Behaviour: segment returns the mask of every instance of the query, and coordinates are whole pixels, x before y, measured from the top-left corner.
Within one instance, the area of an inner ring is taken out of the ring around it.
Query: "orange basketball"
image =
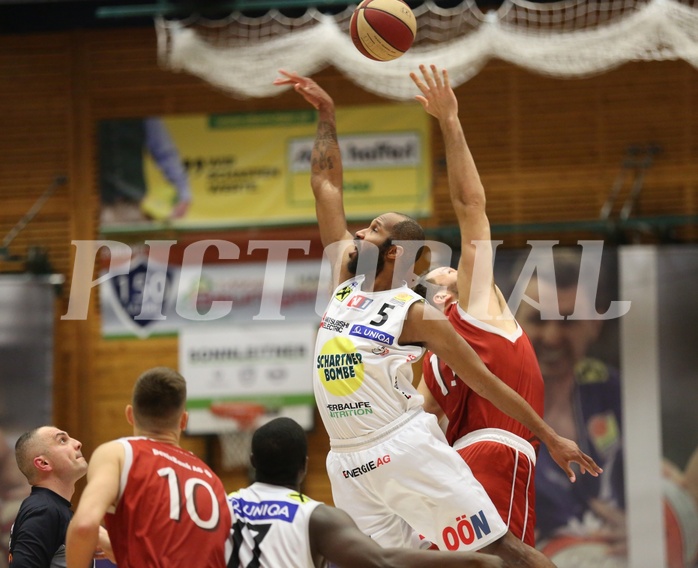
[[[363,0],[353,13],[350,24],[350,32],[353,43],[362,54],[370,59],[380,61],[391,61],[403,55],[411,46],[414,40],[416,32],[416,20],[412,11],[403,0]]]

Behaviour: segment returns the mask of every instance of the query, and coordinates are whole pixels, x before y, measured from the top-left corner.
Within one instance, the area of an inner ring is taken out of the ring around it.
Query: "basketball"
[[[411,9],[403,0],[363,0],[358,6],[352,15],[350,23],[350,32],[352,40],[359,52],[370,59],[378,61],[391,61],[403,55],[411,46],[414,40],[416,32],[416,19]]]

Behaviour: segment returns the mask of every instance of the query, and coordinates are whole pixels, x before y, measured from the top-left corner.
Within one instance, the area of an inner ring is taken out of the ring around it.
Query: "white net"
[[[221,451],[221,465],[224,470],[229,471],[237,468],[248,467],[250,463],[251,444],[254,432],[259,425],[260,421],[266,410],[263,405],[252,402],[229,401],[213,403],[209,409],[213,415],[223,419],[219,423],[218,439]]]
[[[245,468],[250,466],[250,459],[251,445],[253,430],[230,430],[217,433],[221,451],[221,466],[224,471],[230,471],[239,468]]]
[[[698,69],[698,0],[565,0],[548,4],[538,4],[521,0],[507,0],[495,11],[483,13],[473,0],[465,0],[455,7],[442,8],[430,0],[414,8],[418,29],[414,45],[405,55],[391,62],[376,62],[363,57],[353,45],[348,30],[354,5],[335,15],[324,14],[315,9],[308,9],[302,17],[290,18],[275,9],[256,19],[235,13],[223,20],[192,18],[183,21],[156,19],[160,63],[167,69],[192,73],[239,98],[275,96],[283,89],[272,84],[280,68],[311,75],[331,64],[365,90],[396,100],[411,100],[417,92],[408,74],[420,64],[433,64],[448,69],[453,86],[458,86],[476,75],[490,59],[497,58],[539,73],[562,78],[577,78],[601,73],[630,61],[684,60]]]

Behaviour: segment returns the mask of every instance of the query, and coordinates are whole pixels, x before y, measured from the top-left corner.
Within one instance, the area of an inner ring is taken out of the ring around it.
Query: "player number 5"
[[[378,327],[384,324],[387,320],[389,316],[387,312],[388,309],[394,309],[395,305],[384,303],[377,313],[380,317],[370,321],[371,324]]]

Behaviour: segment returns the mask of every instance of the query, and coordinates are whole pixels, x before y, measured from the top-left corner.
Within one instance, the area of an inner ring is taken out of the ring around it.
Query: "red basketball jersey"
[[[470,345],[484,362],[488,369],[525,399],[541,417],[544,410],[544,383],[534,350],[529,339],[519,325],[516,334],[508,335],[499,329],[471,317],[455,303],[447,307],[445,313],[456,330]],[[473,431],[484,428],[497,428],[511,432],[531,443],[537,451],[540,442],[520,423],[499,410],[491,403],[474,392],[430,351],[424,359],[423,376],[427,385],[449,420],[446,436],[451,446],[463,436]]]
[[[230,549],[231,514],[225,490],[220,480],[205,463],[193,454],[174,445],[143,438],[124,438],[119,441],[124,445],[126,456],[121,478],[119,501],[115,509],[106,515],[105,520],[116,559],[119,568],[134,568],[138,567],[165,568],[202,566],[213,568],[224,568]]]

